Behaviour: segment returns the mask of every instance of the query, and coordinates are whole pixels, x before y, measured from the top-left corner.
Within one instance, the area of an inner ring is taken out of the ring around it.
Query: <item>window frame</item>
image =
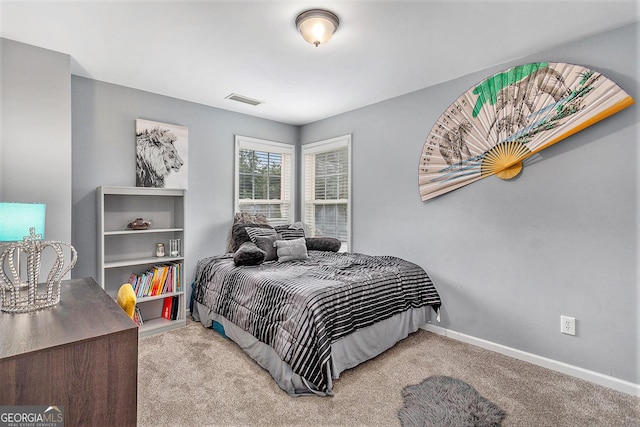
[[[289,183],[289,197],[290,197],[287,222],[291,223],[294,222],[296,201],[296,145],[261,139],[239,135],[235,135],[234,166],[234,212],[240,212],[240,174],[239,155],[241,150],[248,150],[272,153],[276,153],[290,156],[290,170],[288,179]],[[281,174],[281,185],[285,185],[285,177]]]
[[[352,247],[351,234],[351,221],[352,217],[351,213],[352,207],[352,138],[351,134],[344,135],[301,145],[301,152],[300,162],[301,172],[301,192],[302,196],[301,211],[301,220],[304,222],[307,216],[307,173],[306,156],[326,152],[335,151],[347,147],[347,177],[348,181],[347,186],[347,221],[346,227],[347,235],[346,247],[342,246],[341,251],[351,251]],[[314,206],[317,205],[312,202]]]

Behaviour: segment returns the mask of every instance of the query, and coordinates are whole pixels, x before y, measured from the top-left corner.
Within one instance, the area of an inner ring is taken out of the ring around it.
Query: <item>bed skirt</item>
[[[380,354],[424,325],[430,322],[433,309],[429,306],[413,309],[397,314],[392,317],[356,331],[342,338],[331,344],[331,362],[329,366],[327,376],[330,380],[326,392],[319,391],[316,386],[293,372],[290,366],[286,362],[282,361],[273,348],[257,339],[220,315],[213,312],[204,305],[194,301],[192,316],[195,321],[199,321],[205,327],[212,328],[214,320],[224,328],[224,334],[242,348],[244,352],[270,373],[279,386],[291,396],[312,395],[333,396],[332,390],[333,380],[339,378],[340,373],[374,357]]]

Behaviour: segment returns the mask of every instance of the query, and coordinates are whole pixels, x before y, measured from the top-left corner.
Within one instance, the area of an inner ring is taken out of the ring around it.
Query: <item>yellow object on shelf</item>
[[[129,317],[133,319],[136,303],[136,296],[130,283],[124,283],[119,289],[116,300],[117,304],[126,312]]]

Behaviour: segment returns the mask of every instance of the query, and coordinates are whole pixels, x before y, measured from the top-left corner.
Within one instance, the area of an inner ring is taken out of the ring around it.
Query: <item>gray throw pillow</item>
[[[255,242],[258,247],[265,252],[265,256],[264,261],[273,261],[278,259],[275,243],[278,238],[277,234],[274,233],[273,235],[263,236],[255,236]]]
[[[290,225],[289,228],[294,229],[302,229],[304,233],[305,236],[311,236],[311,232],[310,228],[306,223],[299,221]]]
[[[278,234],[279,238],[285,240],[291,240],[305,237],[304,230],[301,228],[294,228],[290,225],[282,225],[274,227],[274,228]]]
[[[276,240],[275,244],[277,249],[277,255],[279,261],[288,261],[308,258],[306,243],[304,238],[298,238],[300,239],[286,240]]]
[[[277,233],[275,229],[271,228],[255,227],[250,226],[246,226],[245,229],[250,238],[252,242],[257,243],[256,240],[257,237],[268,236],[276,236],[277,238]]]

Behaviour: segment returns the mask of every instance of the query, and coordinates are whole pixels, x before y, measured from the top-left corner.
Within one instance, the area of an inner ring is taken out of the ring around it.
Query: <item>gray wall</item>
[[[439,85],[299,128],[74,76],[69,79],[68,56],[2,40],[2,129],[0,182],[3,200],[19,196],[41,198],[48,204],[47,237],[68,241],[69,225],[73,217],[72,242],[81,255],[72,277],[95,276],[96,258],[95,188],[100,185],[135,185],[134,146],[135,118],[145,118],[189,127],[189,169],[187,251],[187,278],[191,279],[197,259],[223,251],[233,211],[233,134],[239,134],[289,143],[308,142],[353,133],[353,245],[355,251],[402,256],[427,268],[444,300],[442,327],[639,384],[638,275],[638,156],[637,143],[639,111],[637,104],[543,151],[535,161],[528,161],[521,176],[509,182],[491,177],[423,204],[419,198],[417,180],[418,163],[425,138],[440,114],[462,93],[490,74],[527,61],[542,60],[577,63],[600,70],[638,100],[638,24],[475,73]],[[560,314],[577,317],[577,337],[559,334]],[[25,175],[20,165],[34,159],[36,170],[29,169],[38,179]],[[72,124],[73,151],[67,134]],[[72,185],[68,180],[69,166],[73,166]],[[69,198],[72,190],[73,216]]]
[[[1,97],[0,172],[0,201],[13,202],[40,202],[46,204],[45,239],[70,242],[72,234],[71,219],[71,100],[70,59],[68,55],[1,38],[0,43]]]
[[[188,177],[185,249],[186,260],[185,272],[189,285],[193,277],[197,260],[216,254],[224,253],[226,240],[233,216],[234,138],[235,134],[294,144],[298,140],[299,129],[293,126],[184,101],[72,75],[71,86],[73,113],[73,244],[82,256],[73,272],[73,277],[96,276],[97,238],[95,188],[101,185],[135,186],[135,119],[141,118],[188,127]]]
[[[421,265],[429,272],[444,301],[441,327],[639,384],[638,319],[639,296],[637,271],[638,249],[638,108],[637,104],[549,148],[526,163],[521,176],[507,182],[492,176],[427,202],[420,202],[418,187],[418,164],[425,138],[438,118],[457,97],[485,78],[509,67],[532,61],[550,61],[580,64],[599,70],[638,100],[638,24],[458,78],[452,81],[304,126],[300,131],[303,144],[352,132],[353,138],[353,251],[402,256]],[[577,336],[560,334],[560,315],[577,318]]]

